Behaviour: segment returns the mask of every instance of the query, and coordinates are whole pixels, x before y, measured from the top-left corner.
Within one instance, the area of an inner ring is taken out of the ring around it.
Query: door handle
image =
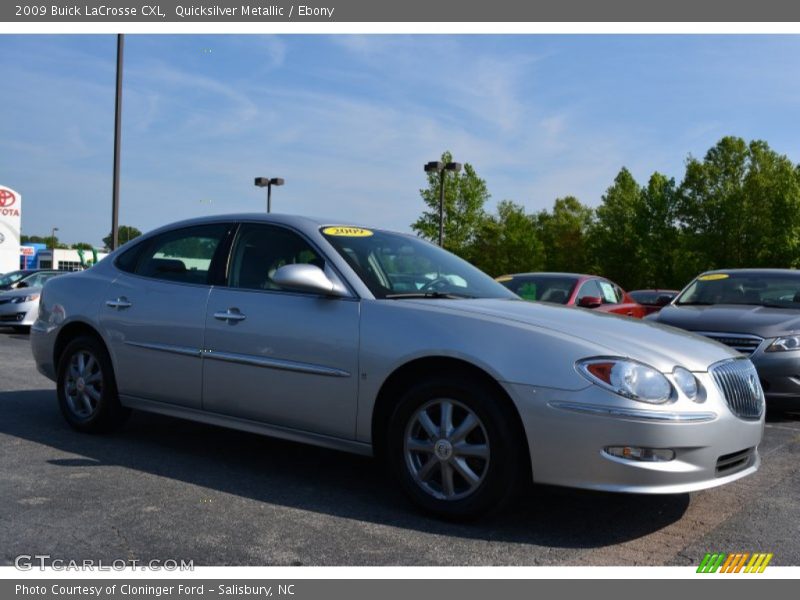
[[[127,298],[123,296],[124,297],[119,297],[115,300],[107,300],[105,304],[108,307],[116,309],[124,309],[128,308],[132,306],[132,304]]]
[[[246,320],[246,315],[242,314],[238,309],[234,308],[230,308],[225,311],[219,311],[214,313],[214,318],[219,320],[233,322]]]

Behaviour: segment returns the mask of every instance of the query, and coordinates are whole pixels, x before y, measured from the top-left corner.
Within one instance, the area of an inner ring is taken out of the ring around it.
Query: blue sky
[[[418,191],[424,183],[423,163],[451,149],[456,160],[472,163],[488,184],[494,202],[511,198],[531,211],[550,207],[557,196],[572,195],[595,206],[621,166],[627,166],[642,183],[655,169],[680,180],[687,154],[700,156],[724,134],[763,139],[797,163],[800,159],[800,36],[494,35],[381,36],[127,35],[126,41],[120,222],[146,230],[182,218],[213,213],[264,210],[264,191],[253,186],[253,176],[284,176],[286,185],[273,191],[275,211],[323,216],[406,231],[423,208]],[[23,233],[43,235],[57,225],[62,241],[99,243],[110,229],[115,50],[115,36],[1,35],[0,48],[0,183],[20,191],[24,196]]]

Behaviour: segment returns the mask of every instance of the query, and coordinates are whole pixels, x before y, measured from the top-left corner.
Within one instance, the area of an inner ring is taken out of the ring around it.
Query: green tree
[[[680,188],[678,216],[682,229],[681,250],[694,271],[730,267],[792,267],[800,265],[800,180],[797,169],[786,156],[777,154],[763,141],[746,142],[738,137],[725,137],[709,150],[702,161],[691,157],[687,161],[685,176]]]
[[[634,266],[637,275],[629,285],[646,288],[665,288],[682,287],[687,280],[677,271],[681,263],[680,256],[679,232],[676,221],[678,195],[675,180],[657,172],[650,177],[647,185],[642,191],[642,196],[637,217],[636,227],[639,245]]]
[[[587,234],[593,218],[594,211],[589,207],[584,205],[574,196],[555,199],[552,211],[541,210],[534,218],[537,226],[540,241],[542,242],[544,255],[544,269],[550,271],[573,272],[582,273],[591,269],[587,244]]]
[[[49,248],[53,247],[54,244],[56,249],[68,249],[70,246],[59,241],[57,236],[54,237],[49,235],[45,236],[31,235],[33,236],[21,235],[20,238],[20,243],[24,245],[25,244],[40,243],[44,244]]]
[[[445,171],[444,232],[444,247],[448,250],[468,259],[471,245],[484,218],[484,206],[490,197],[485,181],[478,176],[474,168],[468,162],[459,174]],[[441,173],[427,173],[427,187],[420,190],[420,194],[427,208],[411,227],[419,236],[431,241],[438,241],[440,189]],[[446,163],[452,161],[452,154],[447,151],[442,154],[441,160]]]
[[[543,246],[538,234],[538,228],[534,217],[525,213],[524,207],[507,200],[498,203],[496,215],[489,215],[485,217],[479,227],[470,252],[475,265],[490,275],[495,276],[503,274],[542,270],[544,266]]]
[[[627,168],[623,167],[603,196],[601,204],[596,210],[596,218],[591,228],[591,248],[597,270],[624,287],[638,287],[637,272],[637,264],[640,260],[643,233],[640,219],[643,212],[643,191]]]
[[[143,234],[138,228],[130,226],[123,225],[119,226],[118,235],[119,244],[121,245]],[[113,232],[110,232],[107,236],[103,238],[103,242],[106,248],[111,248],[113,237]]]
[[[83,242],[77,242],[79,243],[72,244],[71,248],[74,249],[79,250],[77,249],[86,250],[90,250],[94,247],[91,244]]]

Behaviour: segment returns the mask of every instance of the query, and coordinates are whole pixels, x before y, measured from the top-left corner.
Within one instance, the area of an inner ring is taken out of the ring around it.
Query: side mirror
[[[272,281],[279,286],[293,291],[315,293],[330,296],[342,296],[342,292],[327,276],[322,269],[314,265],[308,264],[288,264],[277,269],[272,277]]]
[[[26,288],[29,287],[28,283],[24,281],[21,281],[16,284],[16,289]]]
[[[667,295],[662,295],[657,298],[655,305],[661,307],[668,305],[671,301],[671,297]]]
[[[594,296],[583,296],[578,301],[578,305],[581,307],[593,309],[598,307],[602,305],[602,298]]]

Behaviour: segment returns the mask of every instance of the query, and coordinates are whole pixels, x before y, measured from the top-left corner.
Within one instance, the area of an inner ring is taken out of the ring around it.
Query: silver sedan
[[[14,289],[0,292],[0,326],[8,326],[22,332],[26,332],[38,317],[38,308],[41,289],[45,282],[54,277],[64,275],[66,272],[54,271],[38,271],[21,278]]]
[[[52,280],[43,289],[39,318],[32,328],[32,348],[39,370],[56,381],[59,405],[68,423],[80,431],[101,431],[120,425],[131,408],[160,413],[379,457],[413,501],[425,509],[450,518],[471,517],[503,505],[528,481],[619,492],[682,493],[728,483],[756,471],[764,420],[764,396],[751,362],[730,349],[677,330],[590,311],[526,302],[461,259],[410,235],[296,217],[272,215],[231,215],[187,221],[161,228],[124,246],[86,272]]]

